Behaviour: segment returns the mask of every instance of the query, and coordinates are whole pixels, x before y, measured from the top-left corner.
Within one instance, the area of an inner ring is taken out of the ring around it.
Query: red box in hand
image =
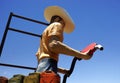
[[[93,55],[93,54],[95,51],[96,50],[95,47],[97,44],[96,43],[92,43],[90,44],[80,52],[84,52],[83,53],[88,51],[90,52],[87,54],[92,55]],[[89,51],[89,50],[90,50],[91,51]]]

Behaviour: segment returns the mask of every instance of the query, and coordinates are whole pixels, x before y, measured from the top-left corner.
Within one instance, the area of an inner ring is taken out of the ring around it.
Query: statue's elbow
[[[49,44],[49,48],[51,51],[55,51],[58,47],[59,44],[58,43],[56,40],[54,40],[50,43]]]

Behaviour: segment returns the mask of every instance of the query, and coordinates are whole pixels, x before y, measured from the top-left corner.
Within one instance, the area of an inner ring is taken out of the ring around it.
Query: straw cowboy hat
[[[62,8],[58,6],[50,6],[46,8],[44,12],[44,16],[47,21],[50,22],[52,16],[57,15],[61,17],[65,22],[64,32],[69,33],[73,31],[74,29],[74,22],[73,21],[67,12]]]

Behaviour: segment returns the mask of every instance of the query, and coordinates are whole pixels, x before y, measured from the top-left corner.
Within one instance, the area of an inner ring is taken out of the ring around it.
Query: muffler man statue
[[[36,54],[38,61],[38,66],[36,72],[52,71],[56,73],[58,72],[67,73],[67,70],[60,68],[57,67],[57,65],[59,58],[59,54],[63,54],[79,58],[86,60],[90,59],[92,56],[93,55],[88,55],[88,52],[90,51],[83,53],[74,49],[67,45],[63,43],[64,35],[63,37],[64,32],[69,33],[71,33],[74,29],[74,23],[69,14],[62,8],[58,6],[50,6],[46,8],[44,12],[44,16],[45,18],[50,24],[43,32],[42,37],[40,41],[40,46],[37,53]]]

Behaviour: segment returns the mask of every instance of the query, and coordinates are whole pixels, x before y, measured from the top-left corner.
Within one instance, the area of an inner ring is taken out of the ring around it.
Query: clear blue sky
[[[64,43],[74,48],[74,49],[81,50],[90,43],[95,42],[99,43],[103,45],[105,49],[104,51],[97,51],[94,55],[92,59],[88,60],[77,61],[74,72],[72,74],[70,78],[68,78],[67,83],[116,83],[120,83],[120,48],[120,36],[120,1],[118,0],[70,0],[37,0],[0,0],[0,40],[1,42],[2,38],[5,28],[9,14],[12,12],[19,15],[31,18],[37,20],[45,22],[47,22],[44,18],[43,14],[44,10],[47,6],[56,5],[60,6],[64,8],[68,11],[75,23],[75,30],[70,34],[66,34],[65,32],[64,39]],[[9,31],[7,35],[7,37],[2,54],[0,58],[0,62],[5,63],[20,65],[34,67],[38,66],[37,65],[35,54],[39,46],[39,38],[11,31]],[[11,22],[10,26],[15,28],[18,29],[36,33],[41,34],[43,30],[44,30],[46,26],[41,25],[22,20],[17,18],[13,18]],[[22,74],[27,75],[31,72],[34,72],[30,70],[29,70],[14,68],[0,66],[0,76],[5,76],[9,78],[13,76],[15,74]],[[65,68],[69,68],[73,57],[66,56],[64,55],[60,55],[59,66]],[[63,74],[60,74],[62,79]]]

